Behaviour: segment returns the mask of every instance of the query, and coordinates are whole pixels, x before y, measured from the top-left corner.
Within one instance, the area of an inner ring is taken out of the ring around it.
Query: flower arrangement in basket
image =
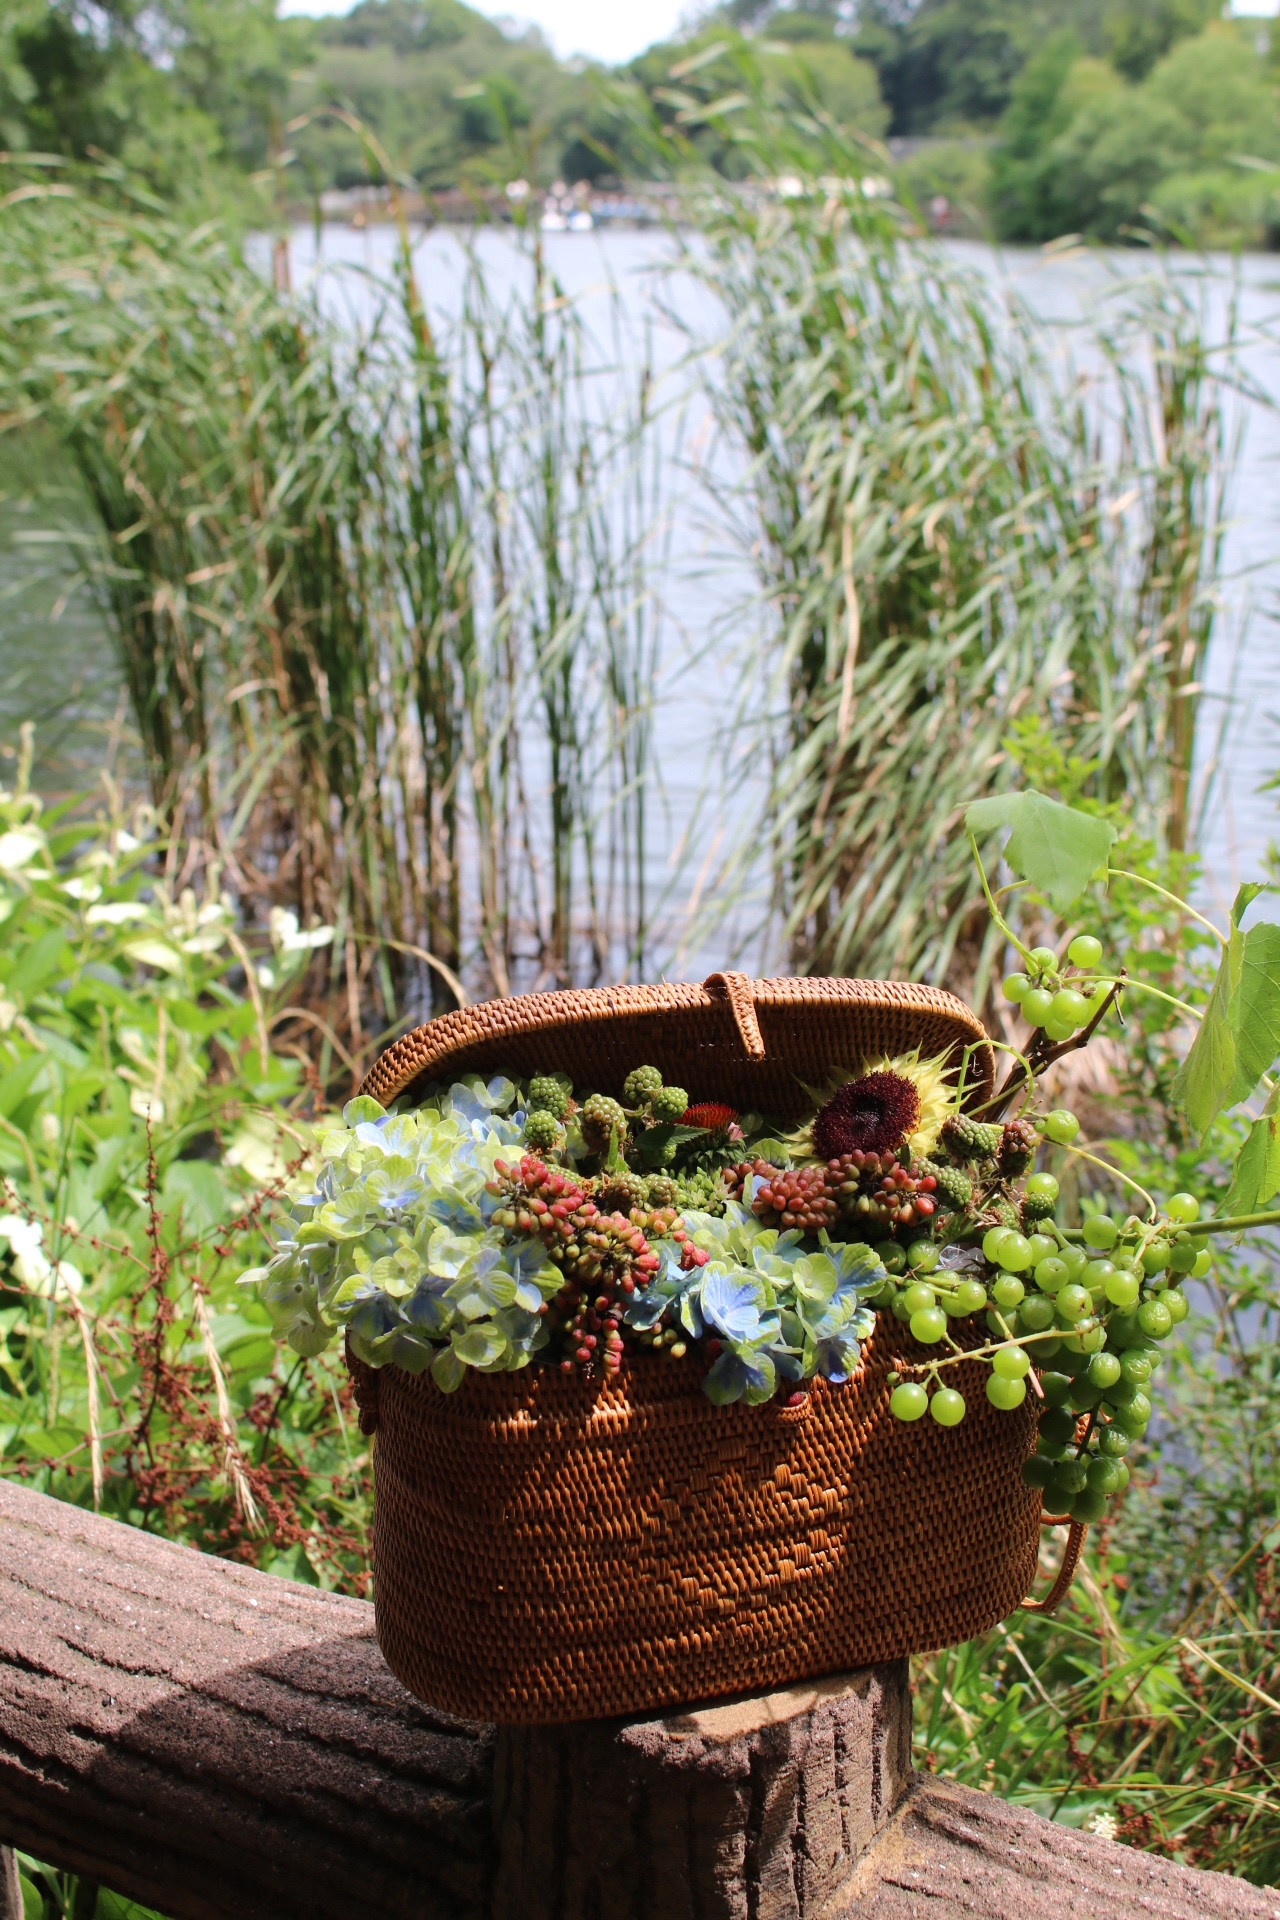
[[[1072,1528],[1059,1589],[1069,1580],[1081,1533],[1128,1484],[1127,1452],[1148,1426],[1161,1347],[1189,1311],[1181,1279],[1207,1271],[1206,1235],[1280,1219],[1257,1210],[1280,1189],[1275,1090],[1266,1079],[1280,1036],[1280,928],[1239,929],[1243,895],[1176,1092],[1197,1129],[1263,1085],[1270,1097],[1241,1150],[1230,1216],[1200,1222],[1195,1199],[1176,1193],[1162,1206],[1131,1182],[1133,1210],[1058,1223],[1059,1180],[1040,1160],[1085,1152],[1074,1115],[1037,1099],[1045,1068],[1098,1033],[1129,984],[1088,932],[1057,947],[1023,945],[991,893],[976,836],[1012,828],[1004,856],[1016,874],[1063,910],[1107,867],[1112,828],[1033,793],[974,804],[966,820],[996,929],[1022,959],[1003,990],[1028,1023],[1023,1044],[998,1046],[951,994],[904,984],[713,977],[702,987],[623,988],[528,996],[449,1014],[392,1046],[338,1121],[320,1125],[315,1173],[257,1286],[283,1338],[310,1355],[343,1332],[366,1430],[377,1430],[374,1565],[379,1639],[396,1673],[437,1706],[502,1722],[594,1717],[742,1690],[941,1645],[988,1627],[1023,1600],[1036,1565],[1042,1510]]]

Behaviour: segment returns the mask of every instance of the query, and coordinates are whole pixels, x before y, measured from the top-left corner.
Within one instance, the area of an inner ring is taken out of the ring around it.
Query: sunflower
[[[918,1047],[907,1054],[865,1061],[856,1072],[845,1068],[834,1070],[823,1090],[808,1089],[818,1107],[813,1119],[786,1140],[798,1160],[829,1160],[857,1150],[880,1153],[893,1152],[906,1143],[914,1156],[927,1155],[936,1143],[942,1125],[956,1108],[955,1088],[947,1080],[945,1071],[950,1049],[923,1060]]]

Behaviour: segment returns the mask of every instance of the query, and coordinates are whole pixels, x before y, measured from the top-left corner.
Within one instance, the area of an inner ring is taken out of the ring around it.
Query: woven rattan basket
[[[1041,1504],[1019,1475],[1035,1429],[1032,1402],[1010,1415],[988,1406],[979,1365],[959,1384],[971,1408],[961,1428],[901,1424],[889,1414],[886,1374],[896,1357],[917,1350],[898,1323],[880,1315],[855,1377],[840,1389],[816,1382],[802,1406],[712,1407],[694,1364],[639,1353],[609,1385],[544,1369],[469,1378],[449,1397],[429,1377],[351,1365],[366,1432],[376,1429],[374,1559],[377,1636],[391,1669],[424,1701],[466,1717],[516,1725],[604,1717],[743,1692],[954,1643],[992,1626],[1022,1601],[1036,1568]],[[690,1093],[791,1119],[809,1104],[802,1085],[881,1054],[984,1042],[977,1018],[951,995],[917,985],[839,980],[764,980],[717,974],[703,985],[583,990],[509,999],[451,1013],[405,1037],[380,1058],[362,1088],[385,1104],[465,1072],[565,1070],[578,1085],[616,1094],[631,1067],[650,1062]],[[971,1073],[977,1099],[990,1086],[991,1056],[982,1046]]]

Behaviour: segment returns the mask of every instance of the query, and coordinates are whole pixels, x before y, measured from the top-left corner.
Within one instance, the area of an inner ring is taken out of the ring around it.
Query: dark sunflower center
[[[919,1093],[907,1077],[884,1069],[843,1085],[816,1115],[812,1132],[816,1151],[824,1159],[837,1158],[854,1151],[881,1152],[896,1150],[916,1127],[920,1112]]]

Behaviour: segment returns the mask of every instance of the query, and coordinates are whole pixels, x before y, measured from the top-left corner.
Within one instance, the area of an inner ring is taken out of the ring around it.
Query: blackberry
[[[973,1197],[974,1185],[972,1178],[960,1168],[941,1162],[927,1160],[920,1163],[921,1171],[933,1175],[940,1195],[955,1209],[962,1210],[970,1205]]]
[[[1001,1147],[1004,1130],[999,1124],[980,1123],[966,1114],[951,1116],[943,1125],[940,1132],[940,1142],[948,1156],[955,1162],[962,1164],[996,1156]]]
[[[1001,1131],[1001,1140],[998,1151],[998,1161],[1001,1173],[1007,1178],[1015,1178],[1027,1172],[1034,1163],[1038,1142],[1038,1136],[1034,1127],[1026,1119],[1017,1119],[1005,1124]]]
[[[643,1207],[650,1203],[648,1184],[644,1177],[632,1173],[623,1167],[601,1175],[597,1183],[596,1200],[602,1211],[629,1216],[633,1208]]]
[[[1046,1195],[1030,1195],[1024,1195],[1021,1206],[1022,1224],[1027,1231],[1034,1230],[1035,1223],[1053,1216],[1056,1209],[1056,1201]]]
[[[677,1125],[683,1118],[689,1104],[687,1092],[681,1088],[663,1086],[651,1097],[651,1111],[656,1122]]]
[[[560,1079],[551,1075],[536,1075],[530,1080],[527,1103],[529,1110],[549,1113],[555,1120],[560,1121],[564,1118],[570,1099],[570,1090]]]
[[[662,1076],[657,1068],[645,1065],[637,1068],[627,1075],[623,1087],[623,1098],[631,1109],[640,1109],[662,1089]]]
[[[541,1107],[528,1112],[524,1128],[524,1139],[529,1147],[541,1153],[554,1149],[559,1142],[561,1130],[558,1122],[551,1112]]]
[[[988,1208],[991,1224],[1018,1229],[1021,1223],[1020,1209],[1004,1196],[996,1196],[990,1202]]]
[[[603,1152],[608,1148],[612,1134],[616,1132],[620,1146],[626,1135],[626,1115],[618,1102],[605,1095],[595,1094],[586,1101],[581,1110],[580,1123],[584,1140],[594,1151]]]
[[[656,1175],[650,1177],[647,1183],[646,1200],[651,1207],[670,1208],[676,1206],[678,1201],[678,1189],[676,1180],[664,1175]]]

